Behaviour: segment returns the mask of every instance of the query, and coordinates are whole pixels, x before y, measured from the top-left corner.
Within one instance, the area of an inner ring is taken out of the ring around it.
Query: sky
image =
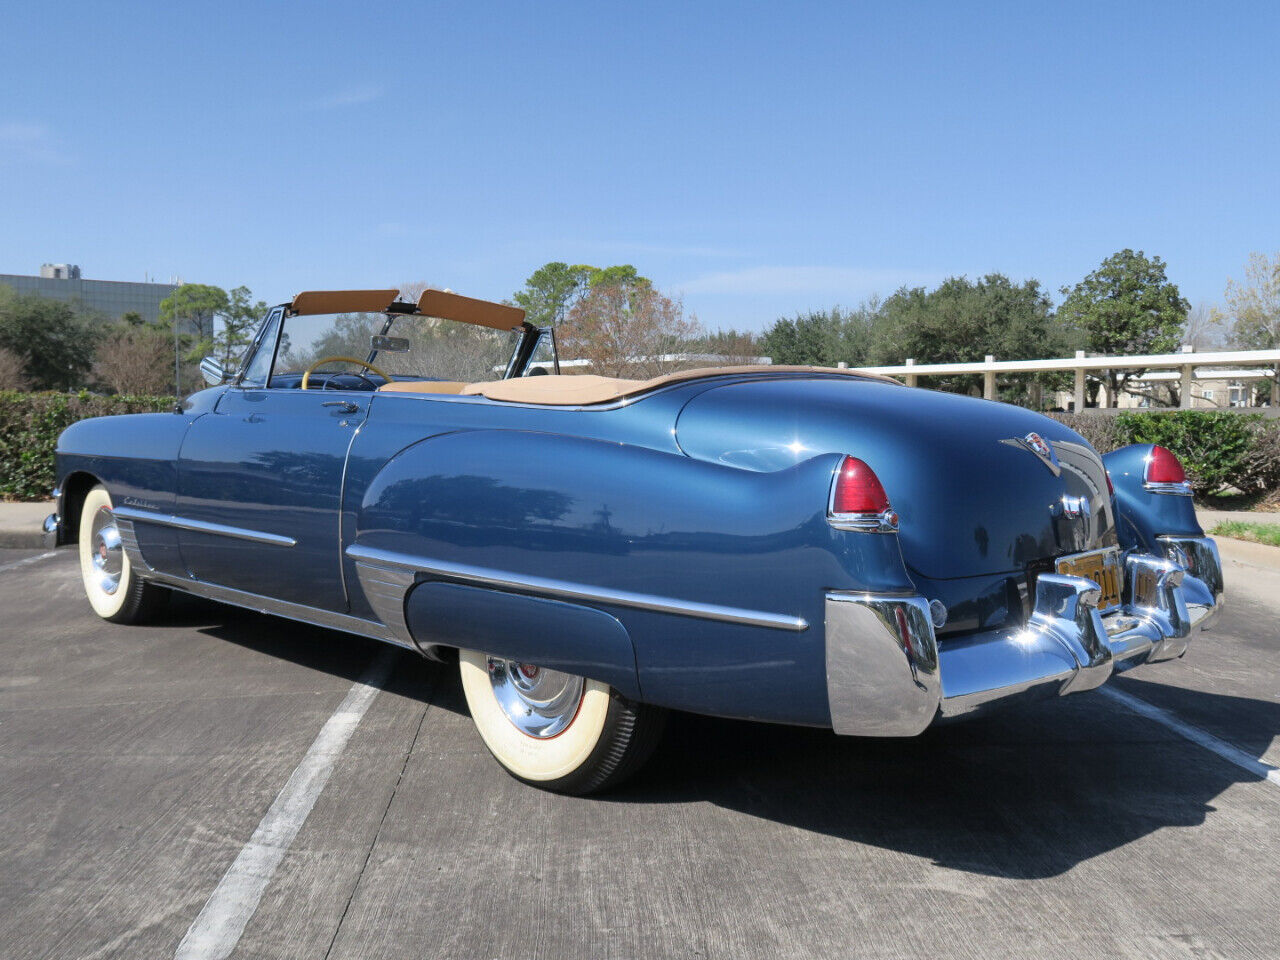
[[[0,273],[35,274],[42,262],[80,263],[86,278],[242,284],[273,304],[303,289],[381,287],[419,281],[494,300],[510,296],[541,263],[632,264],[711,328],[761,329],[780,316],[845,304],[958,275],[1037,278],[1053,295],[1126,246],[1165,258],[1170,277],[1193,303],[1217,303],[1252,251],[1279,252],[1280,4],[1260,3],[711,3],[335,3],[166,3],[24,5],[5,11],[0,38]]]

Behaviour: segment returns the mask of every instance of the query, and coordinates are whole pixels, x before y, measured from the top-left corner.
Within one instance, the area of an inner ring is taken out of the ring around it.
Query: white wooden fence
[[[1280,383],[1277,379],[1277,371],[1280,367],[1280,350],[1235,351],[1195,353],[1190,346],[1184,346],[1179,353],[1117,357],[1087,357],[1084,351],[1077,351],[1074,358],[1035,360],[998,361],[990,354],[982,362],[919,364],[908,358],[904,365],[858,368],[903,379],[908,386],[915,386],[919,376],[946,374],[983,374],[985,398],[996,399],[996,376],[1002,373],[1027,373],[1053,371],[1070,371],[1074,373],[1074,398],[1076,411],[1084,410],[1086,377],[1089,372],[1112,370],[1174,370],[1180,372],[1180,405],[1185,408],[1191,407],[1193,379],[1272,379],[1271,404],[1280,407]]]

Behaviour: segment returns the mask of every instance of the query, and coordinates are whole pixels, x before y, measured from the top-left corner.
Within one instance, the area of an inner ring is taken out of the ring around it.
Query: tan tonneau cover
[[[573,406],[605,403],[646,392],[669,383],[711,377],[749,374],[764,375],[783,373],[835,374],[882,381],[897,384],[892,378],[853,370],[811,366],[768,365],[746,365],[686,370],[647,380],[614,378],[591,375],[544,375],[467,384],[456,392],[466,395],[479,395],[494,400],[542,405]],[[401,392],[439,393],[441,384],[428,381],[419,383],[401,382],[385,385],[381,390]]]

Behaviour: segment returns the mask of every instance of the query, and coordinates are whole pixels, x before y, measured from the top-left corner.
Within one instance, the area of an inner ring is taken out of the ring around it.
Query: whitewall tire
[[[661,735],[666,713],[659,708],[633,702],[601,682],[463,649],[458,656],[463,690],[473,720],[487,748],[509,773],[526,783],[557,792],[583,794],[603,790],[618,783],[636,771],[651,754]]]
[[[113,513],[111,499],[105,487],[98,484],[87,493],[82,507],[79,526],[79,555],[82,580],[87,597],[95,612],[104,619],[120,623],[132,623],[147,619],[167,597],[167,591],[153,584],[147,583],[134,575],[128,558],[123,549]]]

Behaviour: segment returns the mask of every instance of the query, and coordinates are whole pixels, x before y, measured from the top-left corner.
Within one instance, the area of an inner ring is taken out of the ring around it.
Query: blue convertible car
[[[1145,444],[1102,457],[1066,426],[1018,407],[918,389],[851,370],[759,366],[693,370],[645,381],[560,375],[553,331],[527,324],[520,309],[431,290],[413,304],[383,290],[307,292],[270,312],[234,377],[206,360],[211,387],[187,398],[174,412],[96,419],[75,424],[59,438],[57,512],[47,525],[57,542],[78,542],[85,590],[99,615],[123,623],[151,615],[173,589],[397,644],[431,658],[457,661],[468,706],[487,748],[515,777],[554,790],[583,793],[607,787],[639,767],[658,740],[665,709],[831,728],[844,735],[900,737],[1025,696],[1071,694],[1102,685],[1119,665],[1177,658],[1220,608],[1223,584],[1217,548],[1198,526],[1180,464],[1168,451]]]

